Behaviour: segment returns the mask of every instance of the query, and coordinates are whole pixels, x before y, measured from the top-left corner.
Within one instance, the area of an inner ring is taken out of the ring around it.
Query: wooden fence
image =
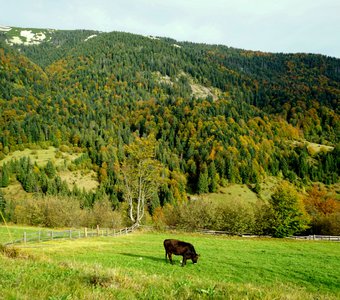
[[[4,245],[9,245],[21,243],[37,242],[41,242],[60,239],[70,239],[85,238],[103,236],[117,236],[121,235],[128,234],[134,231],[140,225],[134,224],[133,226],[120,229],[99,228],[99,225],[97,228],[72,229],[60,231],[52,230],[43,230],[31,233],[24,232],[22,238],[7,243]],[[291,239],[304,240],[312,240],[335,241],[340,241],[340,236],[320,235],[310,235],[306,236],[293,236],[287,237]],[[201,230],[200,233],[215,235],[235,235],[225,231]],[[238,236],[245,237],[271,237],[269,236],[260,236],[249,234],[238,234]]]
[[[288,237],[289,239],[306,240],[319,240],[328,241],[340,241],[340,236],[322,235],[310,235],[306,236],[292,236]],[[269,238],[272,236],[262,236],[250,234],[240,234],[230,233],[226,231],[203,230],[202,230],[198,232],[200,232],[205,234],[218,235],[233,235],[243,237],[253,238],[254,237],[264,237]]]
[[[94,237],[103,236],[117,236],[121,235],[128,234],[134,231],[139,225],[135,224],[133,226],[120,229],[99,228],[99,225],[96,229],[91,228],[91,229],[87,228],[81,229],[72,229],[60,231],[54,230],[43,230],[31,233],[24,232],[22,238],[7,243],[4,245],[9,245],[21,243],[37,242],[41,242],[60,239],[73,239]]]
[[[335,241],[340,241],[340,236],[321,235],[309,235],[307,236],[293,236],[289,237],[292,239],[307,240],[318,240]]]

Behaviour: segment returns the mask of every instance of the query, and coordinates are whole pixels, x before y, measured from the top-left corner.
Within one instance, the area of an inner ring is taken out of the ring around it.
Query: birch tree
[[[136,137],[134,142],[125,146],[126,157],[121,166],[122,179],[123,183],[123,192],[125,200],[128,202],[129,208],[129,217],[133,223],[139,225],[144,215],[145,207],[157,192],[161,181],[160,171],[161,167],[160,163],[155,159],[155,146],[156,142],[154,137],[142,138]]]

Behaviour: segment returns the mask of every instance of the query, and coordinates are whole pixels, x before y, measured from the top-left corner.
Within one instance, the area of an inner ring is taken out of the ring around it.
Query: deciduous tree
[[[146,204],[153,199],[158,190],[159,185],[163,181],[160,175],[161,165],[155,158],[155,144],[156,142],[154,136],[149,136],[151,137],[143,138],[135,137],[134,142],[125,146],[126,157],[121,165],[121,169],[123,192],[125,200],[129,203],[129,217],[134,223],[139,225],[143,217]]]

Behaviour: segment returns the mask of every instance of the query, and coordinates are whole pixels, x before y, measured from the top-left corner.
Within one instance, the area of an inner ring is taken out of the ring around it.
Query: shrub
[[[267,203],[263,201],[259,200],[254,206],[254,218],[255,216],[253,227],[253,233],[257,235],[270,235],[272,231],[272,229],[274,225],[274,215],[273,208]]]
[[[241,202],[230,202],[219,205],[217,212],[217,219],[215,227],[219,230],[226,231],[231,234],[253,233],[255,220],[255,215],[253,206],[249,203]]]
[[[122,226],[122,221],[121,214],[117,211],[113,211],[111,205],[111,203],[106,199],[94,203],[93,209],[87,212],[93,215],[92,220],[93,224],[86,224],[89,226],[94,226],[99,225],[102,227],[114,228],[118,228]]]
[[[155,208],[153,213],[152,218],[153,223],[157,229],[161,229],[161,230],[165,228],[166,226],[166,222],[165,217],[164,210],[161,206]]]
[[[315,226],[320,229],[319,230],[320,234],[327,235],[340,235],[340,212],[336,212],[334,213],[322,216],[319,219],[315,220]]]
[[[45,196],[47,197],[33,199],[33,198],[22,200],[15,200],[7,201],[5,211],[9,221],[20,224],[50,227],[77,227],[81,226],[92,227],[99,225],[102,227],[120,228],[124,222],[121,211],[112,211],[111,204],[108,200],[97,201],[92,209],[81,209],[79,200],[68,197]]]
[[[174,206],[167,204],[163,209],[159,208],[155,210],[154,219],[157,223],[157,226],[164,226],[164,224],[169,226],[191,231],[196,230],[208,229],[213,230],[220,230],[227,231],[232,234],[246,233],[250,233],[253,231],[255,220],[255,215],[253,206],[248,203],[227,203],[217,204],[200,200],[193,201],[182,203]]]
[[[20,256],[20,254],[19,249],[12,247],[7,246],[0,244],[0,253],[10,258],[16,258]]]
[[[306,197],[304,197],[304,202],[306,210],[309,215],[311,219],[311,229],[306,233],[313,234],[331,234],[336,235],[340,234],[340,202],[336,200],[336,196],[335,193],[328,190],[324,186],[314,184],[312,188],[308,190]]]

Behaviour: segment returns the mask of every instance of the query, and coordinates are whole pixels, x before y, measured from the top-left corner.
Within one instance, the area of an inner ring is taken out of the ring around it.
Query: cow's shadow
[[[137,254],[129,253],[120,253],[118,254],[130,257],[133,257],[139,259],[144,259],[160,262],[160,261],[165,262],[165,258],[164,257],[162,258],[158,257],[150,256],[145,255],[136,253]]]

